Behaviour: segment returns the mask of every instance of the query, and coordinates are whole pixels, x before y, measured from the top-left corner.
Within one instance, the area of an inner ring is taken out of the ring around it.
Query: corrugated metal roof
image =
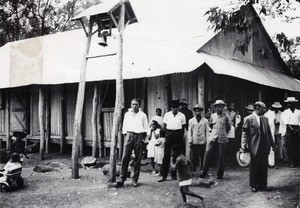
[[[124,32],[124,64],[123,75],[124,79],[147,77],[179,72],[189,72],[199,67],[202,63],[196,51],[199,47],[215,35],[212,31],[207,32],[207,25],[206,18],[202,18],[205,10],[201,10],[201,5],[198,0],[190,0],[188,5],[179,0],[166,0],[162,1],[156,0],[151,1],[145,0],[132,0],[130,1],[140,23],[133,24],[127,27]],[[79,81],[80,74],[81,58],[85,45],[85,33],[81,30],[75,30],[62,33],[18,41],[9,43],[0,48],[0,58],[1,62],[0,73],[0,88],[22,86],[32,84],[50,84],[73,83]],[[117,56],[88,59],[86,80],[91,81],[115,79],[118,71]],[[98,45],[96,35],[93,36],[89,55],[106,54],[116,53],[118,44],[117,41],[117,31],[113,29],[113,37],[108,37],[108,47],[103,48]]]
[[[247,66],[243,63],[230,60],[222,60],[218,57],[199,54],[195,51],[215,35],[212,31],[207,31],[208,24],[203,16],[207,9],[203,9],[200,0],[189,0],[188,4],[178,0],[130,0],[132,6],[140,23],[130,25],[125,29],[124,46],[124,64],[123,75],[124,79],[128,79],[157,76],[174,73],[181,73],[193,71],[206,61],[216,73],[237,77],[268,86],[295,91],[299,91],[299,82],[293,78],[277,73],[272,73],[263,68]],[[79,82],[81,59],[85,44],[85,34],[82,29],[9,43],[0,48],[0,58],[1,62],[0,73],[0,88],[14,87],[35,84],[58,84]],[[88,59],[86,81],[94,81],[115,79],[118,71],[118,57],[114,56]],[[113,36],[108,38],[108,47],[103,48],[98,45],[96,35],[93,36],[90,53],[89,55],[108,54],[117,53],[117,33],[113,29]]]
[[[246,63],[234,60],[228,59],[223,58],[218,56],[212,55],[206,53],[200,52],[199,55],[202,60],[217,74],[227,75],[230,76],[235,77],[246,80],[263,85],[286,90],[293,91],[300,91],[300,84],[299,80],[289,76],[264,68],[256,66]]]

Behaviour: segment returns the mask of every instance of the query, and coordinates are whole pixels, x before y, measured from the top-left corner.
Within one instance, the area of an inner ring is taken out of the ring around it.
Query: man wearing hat
[[[241,150],[244,152],[250,152],[251,158],[249,180],[250,178],[250,185],[252,189],[252,192],[257,192],[258,190],[269,191],[270,189],[267,185],[267,180],[268,172],[267,174],[268,164],[268,157],[271,147],[274,149],[274,144],[268,120],[265,116],[263,116],[266,110],[266,106],[263,102],[259,101],[255,103],[254,107],[255,111],[244,119],[243,129],[241,141]]]
[[[226,143],[228,143],[228,140],[227,135],[231,128],[230,119],[224,112],[224,106],[227,106],[226,105],[223,100],[216,100],[214,104],[212,105],[214,105],[216,109],[216,113],[212,114],[211,119],[212,124],[212,128],[204,158],[204,162],[203,171],[200,176],[200,178],[202,178],[206,177],[207,173],[208,173],[210,161],[212,157],[214,150],[216,150],[218,154],[217,165],[217,176],[218,180],[223,178],[224,170],[224,159]]]
[[[280,132],[286,144],[287,156],[291,168],[295,167],[296,165],[300,165],[299,157],[300,157],[299,151],[300,147],[299,129],[300,121],[300,111],[295,107],[298,100],[295,99],[295,97],[287,97],[287,98],[284,102],[286,103],[288,108],[282,113],[281,118],[280,128]]]
[[[188,147],[188,138],[187,133],[189,125],[188,121],[192,118],[193,118],[193,112],[189,109],[188,108],[188,104],[189,104],[187,100],[188,99],[181,99],[180,102],[180,107],[179,112],[183,113],[185,115],[186,121],[187,122],[184,129],[184,145],[186,145],[186,149],[185,147],[182,151],[184,156],[187,153],[189,153],[188,150],[189,150]]]
[[[195,116],[189,120],[188,137],[189,142],[191,151],[190,154],[191,162],[193,166],[193,170],[195,173],[200,160],[200,168],[202,171],[205,151],[206,147],[206,143],[209,136],[209,124],[207,119],[201,116],[204,109],[203,105],[196,104],[193,109]]]
[[[165,125],[166,130],[165,141],[164,156],[160,171],[161,178],[157,182],[162,182],[166,180],[169,171],[171,154],[171,147],[177,144],[181,146],[183,150],[185,147],[183,140],[184,128],[186,124],[186,119],[185,115],[180,112],[179,111],[179,107],[180,105],[178,100],[171,100],[170,105],[171,111],[165,113],[163,121]],[[171,175],[174,180],[176,177],[176,172],[172,171]]]

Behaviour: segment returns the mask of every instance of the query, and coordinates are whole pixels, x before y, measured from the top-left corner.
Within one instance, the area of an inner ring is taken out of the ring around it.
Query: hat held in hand
[[[241,150],[237,152],[236,155],[237,161],[240,166],[245,167],[249,165],[251,161],[250,153],[248,152],[244,152]]]

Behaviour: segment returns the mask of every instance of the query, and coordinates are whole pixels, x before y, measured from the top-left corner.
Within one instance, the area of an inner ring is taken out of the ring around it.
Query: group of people
[[[252,105],[244,107],[248,115],[242,121],[240,114],[234,111],[234,105],[231,104],[227,107],[223,100],[219,99],[212,104],[216,112],[211,113],[209,117],[203,116],[204,106],[199,104],[193,106],[193,112],[187,108],[188,104],[186,100],[172,100],[169,105],[171,110],[163,116],[160,108],[156,109],[156,115],[151,120],[149,126],[147,116],[140,108],[141,101],[135,98],[131,102],[131,107],[125,114],[123,124],[123,133],[125,137],[124,150],[121,166],[120,180],[117,182],[116,187],[120,187],[124,185],[127,175],[128,166],[133,152],[135,156],[134,169],[134,174],[132,180],[133,187],[139,186],[138,182],[143,151],[145,145],[147,145],[148,155],[151,159],[153,171],[152,173],[160,176],[157,182],[162,182],[166,181],[171,166],[171,179],[177,179],[177,170],[180,186],[188,186],[180,189],[184,201],[187,195],[196,196],[202,200],[199,196],[189,191],[187,187],[191,184],[192,173],[196,171],[199,164],[201,172],[200,178],[207,177],[213,155],[217,154],[217,178],[222,180],[224,173],[224,161],[226,146],[230,137],[234,136],[234,129],[239,123],[243,123],[242,127],[241,144],[240,152],[249,152],[251,157],[250,170],[250,185],[253,192],[261,190],[269,190],[267,183],[267,170],[270,160],[269,155],[270,151],[274,151],[279,158],[283,158],[285,154],[292,168],[299,164],[299,154],[297,150],[300,146],[300,142],[299,138],[300,132],[300,111],[294,107],[298,101],[293,97],[289,97],[284,101],[287,105],[287,109],[282,112],[278,109],[282,108],[280,102],[275,102],[268,111],[265,103],[259,101]],[[190,150],[190,155],[185,158],[186,143],[188,143]],[[156,170],[155,163],[160,165],[159,172]]]

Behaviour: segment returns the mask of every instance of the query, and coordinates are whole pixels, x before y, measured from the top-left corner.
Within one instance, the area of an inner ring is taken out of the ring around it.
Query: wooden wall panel
[[[94,87],[94,83],[87,83],[86,87],[85,96],[84,106],[83,113],[83,131],[84,139],[92,141],[92,126],[91,122],[92,114],[92,104]]]
[[[168,88],[169,86],[168,81],[169,83],[168,75],[164,75],[166,76],[152,77],[148,78],[147,86],[147,90],[148,98],[147,97],[148,103],[148,111],[148,118],[149,122],[151,119],[155,114],[155,109],[157,108],[161,108],[162,110],[162,115],[163,115],[169,110],[168,105],[169,101],[168,100]]]
[[[68,136],[72,137],[73,135],[73,130],[75,113],[76,103],[77,96],[78,84],[68,84],[70,85],[66,85],[66,112],[64,113],[68,114],[66,116],[66,136]]]
[[[110,142],[111,138],[111,132],[113,123],[113,119],[114,109],[102,109],[103,117],[103,128],[104,138],[104,142]]]
[[[191,109],[194,105],[198,103],[198,92],[197,87],[198,89],[197,73],[195,70],[194,72],[188,73],[184,73],[172,74],[171,77],[171,90],[172,94],[171,98],[174,99],[187,99],[189,103],[189,104],[188,108]]]
[[[40,135],[39,128],[38,104],[39,104],[39,91],[38,93],[39,86],[32,86],[31,91],[31,115],[31,135],[34,136],[38,136]]]
[[[59,120],[60,114],[59,116],[61,105],[60,106],[61,95],[61,91],[62,85],[53,85],[55,86],[51,86],[51,99],[50,103],[51,113],[51,135],[58,136],[59,136],[60,132],[60,118]]]

